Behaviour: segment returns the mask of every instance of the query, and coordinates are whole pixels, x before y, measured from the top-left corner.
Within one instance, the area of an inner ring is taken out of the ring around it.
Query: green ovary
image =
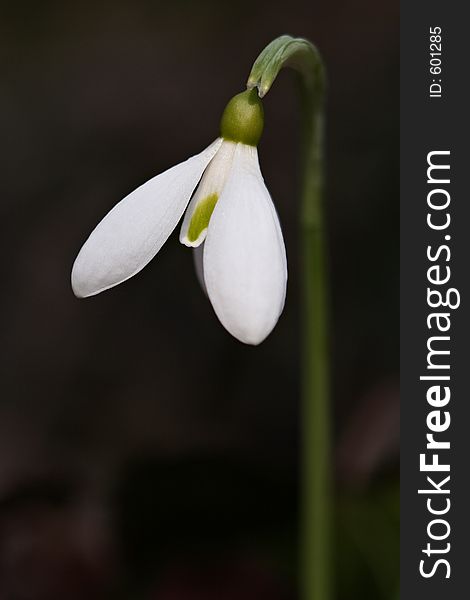
[[[263,131],[264,123],[264,112],[261,100],[256,89],[252,89],[238,94],[231,99],[225,108],[222,117],[220,127],[222,137],[227,140],[252,146],[257,146]]]
[[[211,216],[218,199],[218,194],[215,193],[208,196],[198,203],[191,218],[187,234],[187,239],[191,242],[195,242],[204,230],[208,227]]]

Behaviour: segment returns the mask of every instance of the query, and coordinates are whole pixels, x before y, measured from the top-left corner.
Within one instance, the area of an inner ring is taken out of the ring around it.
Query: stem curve
[[[325,254],[325,233],[323,207],[325,69],[317,48],[307,40],[286,35],[274,39],[260,54],[254,64],[247,82],[247,89],[258,88],[259,97],[266,96],[282,68],[289,67],[298,72],[302,118],[302,184],[300,222],[302,241],[302,387],[301,422],[302,434],[300,587],[302,600],[328,600],[332,597],[331,548],[331,454],[330,427],[328,288]]]

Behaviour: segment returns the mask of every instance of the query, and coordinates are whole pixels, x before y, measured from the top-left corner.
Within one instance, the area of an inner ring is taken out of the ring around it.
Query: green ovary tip
[[[211,216],[218,199],[218,193],[214,193],[201,200],[197,205],[191,218],[187,234],[187,239],[192,243],[196,242],[204,230],[208,227]]]

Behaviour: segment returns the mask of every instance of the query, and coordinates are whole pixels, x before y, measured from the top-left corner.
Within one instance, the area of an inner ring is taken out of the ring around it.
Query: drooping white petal
[[[287,280],[287,265],[284,242],[277,214],[260,172],[256,148],[238,143],[230,176],[211,217],[204,249],[204,276],[209,298],[220,321],[233,336],[246,344],[258,344],[266,338],[275,326],[284,306]]]
[[[92,296],[123,282],[139,272],[155,256],[176,226],[186,207],[193,191],[201,177],[204,170],[222,144],[223,139],[219,138],[202,152],[156,176],[137,188],[117,204],[102,220],[93,231],[79,252],[72,269],[72,287],[76,296],[82,297]]]
[[[180,233],[180,242],[187,246],[196,247],[200,245],[204,240],[207,232],[207,228],[211,215],[230,173],[234,154],[237,144],[230,141],[224,140],[221,146],[207,168],[186,211]]]

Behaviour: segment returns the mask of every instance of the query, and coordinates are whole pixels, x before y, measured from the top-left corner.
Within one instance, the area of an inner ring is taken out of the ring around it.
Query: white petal
[[[188,246],[197,247],[204,241],[207,231],[207,226],[204,224],[208,222],[213,209],[221,193],[230,173],[234,155],[237,144],[236,143],[224,140],[221,146],[205,171],[185,214],[180,233],[180,242]]]
[[[284,306],[287,280],[287,265],[284,242],[277,214],[260,172],[256,148],[238,143],[230,177],[212,214],[204,249],[204,276],[209,298],[220,321],[233,336],[246,344],[258,344],[266,338],[275,326]]]
[[[222,143],[223,139],[219,138],[202,152],[177,165],[149,180],[127,196],[112,209],[95,228],[81,249],[75,261],[72,271],[72,287],[76,296],[83,297],[94,295],[125,281],[140,271],[155,256],[176,226],[204,170]]]

